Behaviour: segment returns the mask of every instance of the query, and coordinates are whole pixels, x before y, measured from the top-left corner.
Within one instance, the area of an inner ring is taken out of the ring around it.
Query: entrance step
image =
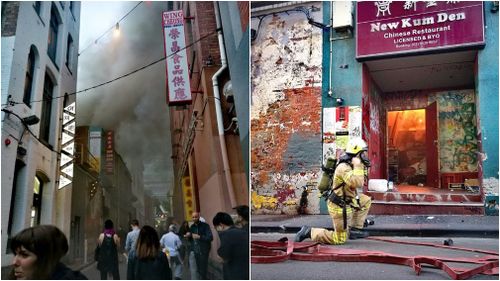
[[[481,202],[469,202],[465,203],[447,202],[414,202],[392,201],[388,202],[379,200],[373,200],[370,210],[370,214],[375,215],[484,215],[484,204]]]
[[[366,194],[372,197],[374,200],[386,202],[400,202],[421,203],[425,202],[432,203],[430,202],[443,203],[482,203],[482,199],[480,193],[412,193],[390,192],[374,192],[370,191]]]

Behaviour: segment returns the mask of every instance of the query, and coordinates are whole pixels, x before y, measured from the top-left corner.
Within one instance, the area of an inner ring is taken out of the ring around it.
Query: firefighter
[[[296,234],[295,241],[300,242],[307,238],[311,238],[315,242],[338,245],[343,244],[349,239],[358,239],[367,237],[368,233],[363,230],[365,220],[371,205],[371,198],[366,195],[357,193],[357,189],[363,187],[365,176],[367,176],[367,168],[371,165],[368,157],[367,146],[366,142],[360,138],[354,138],[349,141],[345,152],[340,158],[334,173],[334,177],[333,184],[327,202],[328,211],[333,223],[334,232],[323,228],[312,228],[308,226],[303,226],[300,231]]]

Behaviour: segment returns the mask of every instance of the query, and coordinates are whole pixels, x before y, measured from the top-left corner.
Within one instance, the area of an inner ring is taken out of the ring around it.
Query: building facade
[[[248,130],[246,122],[249,110],[248,101],[248,70],[246,66],[248,62],[248,2],[174,2],[171,10],[182,10],[184,14],[187,52],[190,74],[190,82],[192,97],[192,103],[170,107],[171,138],[175,175],[172,203],[175,220],[181,222],[185,220],[191,221],[191,212],[200,211],[202,216],[210,226],[212,218],[220,211],[234,213],[233,207],[248,204],[248,168],[244,157],[248,158]],[[209,273],[214,278],[221,275],[221,264],[215,261],[218,238],[212,225],[214,236]]]
[[[74,100],[72,93],[76,92],[80,15],[80,2],[59,1],[55,2],[16,2],[2,2],[2,42],[1,63],[2,79],[1,84],[2,102],[2,266],[10,264],[9,238],[24,228],[39,224],[53,224],[58,226],[69,238],[72,184],[59,189],[61,138],[63,108],[71,104]]]
[[[317,23],[322,22],[322,2],[252,2],[251,17],[251,134],[252,142],[251,149],[252,189],[251,194],[252,214],[280,214],[319,213],[318,191],[310,188],[317,179],[321,166],[321,100],[323,28]],[[302,194],[309,194],[309,201],[301,207],[300,202]]]
[[[76,129],[75,173],[73,187],[71,217],[71,234],[69,238],[70,246],[69,259],[78,264],[87,264],[92,261],[98,235],[103,231],[105,220],[109,219],[113,221],[115,230],[122,240],[121,247],[123,247],[132,219],[139,218],[142,225],[145,223],[144,217],[139,216],[144,213],[144,207],[141,209],[137,208],[138,202],[144,202],[144,193],[137,196],[137,192],[133,190],[133,178],[122,158],[114,149],[112,131],[106,131],[99,127],[87,126],[81,126]]]
[[[369,179],[386,179],[395,188],[386,192],[376,192],[365,186],[363,191],[374,198],[371,214],[483,214],[485,198],[498,193],[498,39],[498,3],[457,1],[435,2],[399,2],[385,3],[381,2],[324,2],[323,23],[332,25],[323,44],[323,80],[322,95],[323,141],[323,159],[342,148],[346,140],[353,136],[362,136],[368,143],[372,166],[369,172]]]

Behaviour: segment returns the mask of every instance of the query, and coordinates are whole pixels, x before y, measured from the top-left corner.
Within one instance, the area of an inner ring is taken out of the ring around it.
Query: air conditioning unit
[[[353,28],[353,3],[350,1],[332,1],[332,28],[338,30],[349,28]]]

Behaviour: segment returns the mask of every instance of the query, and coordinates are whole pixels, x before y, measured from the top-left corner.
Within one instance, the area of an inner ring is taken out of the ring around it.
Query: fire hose
[[[472,258],[456,257],[410,256],[397,255],[380,251],[359,250],[339,248],[331,245],[322,245],[316,242],[296,242],[283,238],[276,242],[266,241],[252,241],[251,246],[251,263],[273,263],[282,262],[288,260],[313,261],[367,262],[384,263],[390,264],[405,265],[413,268],[416,274],[419,275],[423,265],[428,265],[442,270],[455,280],[462,280],[467,279],[477,274],[495,275],[499,275],[499,257],[497,252],[484,250],[442,245],[430,243],[415,242],[403,241],[378,237],[370,237],[365,239],[385,242],[437,247],[485,254],[485,256]],[[451,267],[445,262],[477,264],[475,268],[465,268]]]

